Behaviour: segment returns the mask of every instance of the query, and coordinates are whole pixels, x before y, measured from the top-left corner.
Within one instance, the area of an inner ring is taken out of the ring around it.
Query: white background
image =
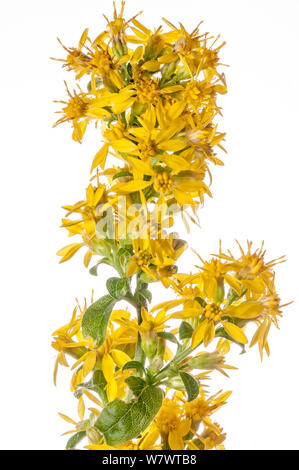
[[[68,242],[66,235],[59,227],[63,204],[72,203],[82,198],[88,181],[90,162],[100,144],[100,137],[90,132],[82,146],[71,141],[71,131],[68,125],[51,129],[57,107],[51,100],[65,98],[63,80],[71,76],[60,68],[60,63],[48,60],[50,56],[63,57],[63,52],[55,39],[58,35],[67,46],[75,46],[84,28],[89,25],[92,38],[106,26],[102,13],[112,16],[111,0],[11,1],[1,6],[1,174],[1,311],[1,449],[62,449],[66,440],[58,435],[69,428],[57,415],[58,410],[76,418],[76,401],[68,390],[69,377],[66,368],[60,371],[57,390],[52,383],[52,371],[55,354],[50,347],[50,333],[69,319],[76,298],[90,297],[92,286],[100,297],[104,291],[104,279],[91,277],[82,265],[82,254],[60,266],[54,253]],[[298,449],[298,308],[298,106],[298,25],[299,3],[295,0],[208,0],[165,0],[161,1],[127,0],[126,18],[143,9],[142,21],[153,28],[158,26],[163,15],[176,24],[179,20],[191,31],[201,19],[205,20],[202,30],[221,35],[228,45],[222,50],[222,61],[231,65],[226,70],[229,93],[221,102],[225,112],[219,128],[227,132],[225,167],[215,169],[212,190],[214,196],[200,213],[201,229],[193,228],[188,243],[204,256],[216,251],[220,236],[225,247],[232,248],[236,237],[243,243],[248,237],[258,243],[264,238],[270,259],[285,254],[289,261],[278,267],[277,279],[280,296],[284,301],[295,300],[294,304],[286,308],[280,331],[272,330],[270,337],[271,356],[261,364],[256,347],[240,357],[237,348],[229,361],[239,367],[229,379],[215,378],[210,390],[216,390],[218,386],[234,390],[229,403],[216,417],[228,433],[227,449]],[[193,265],[194,257],[190,251],[180,264],[185,268]],[[166,292],[156,290],[155,302],[165,298]]]

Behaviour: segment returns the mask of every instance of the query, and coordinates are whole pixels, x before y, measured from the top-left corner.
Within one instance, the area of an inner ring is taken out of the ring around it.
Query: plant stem
[[[127,301],[131,305],[136,309],[137,317],[137,322],[139,326],[142,322],[142,316],[141,314],[142,308],[147,308],[147,303],[145,299],[141,300],[141,296],[138,296],[138,292],[142,284],[143,288],[147,288],[147,284],[141,282],[137,276],[137,281],[136,290],[134,294],[129,290],[123,300]],[[135,355],[135,360],[140,362],[144,365],[146,357],[141,345],[141,337],[138,331],[138,336]]]
[[[141,336],[139,332],[138,331],[138,336],[135,355],[135,360],[136,360],[142,363],[143,366],[145,362],[145,354],[142,348],[141,343]],[[136,306],[137,318],[138,325],[140,325],[142,322],[142,318],[141,313],[142,305],[140,304]]]

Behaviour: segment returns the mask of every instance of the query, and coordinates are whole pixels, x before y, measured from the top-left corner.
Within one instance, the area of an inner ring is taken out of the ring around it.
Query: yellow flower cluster
[[[54,370],[54,384],[57,379],[58,365],[69,367],[66,357],[67,354],[75,360],[71,368],[74,372],[71,379],[71,389],[79,399],[78,407],[79,423],[60,413],[58,414],[66,421],[75,425],[74,429],[66,433],[84,433],[89,443],[87,448],[96,450],[115,449],[165,449],[180,450],[185,448],[184,438],[190,450],[221,448],[225,437],[221,428],[210,420],[212,414],[225,403],[231,392],[221,393],[208,397],[202,385],[198,397],[190,403],[186,401],[185,394],[178,391],[170,398],[165,397],[162,407],[154,420],[144,433],[141,439],[129,441],[114,447],[107,445],[95,426],[96,419],[106,404],[116,399],[128,398],[129,391],[126,380],[134,372],[123,367],[131,362],[135,352],[139,332],[145,344],[158,333],[164,331],[166,327],[165,322],[172,317],[167,315],[164,309],[154,316],[142,308],[142,322],[139,326],[127,310],[116,310],[111,313],[105,341],[100,347],[88,336],[85,340],[82,335],[82,319],[87,307],[86,300],[82,309],[78,302],[74,310],[70,322],[54,332],[52,346],[58,352]],[[218,351],[211,354],[202,352],[194,358],[198,368],[210,371],[214,369],[226,374],[223,369],[234,369],[224,363],[223,355]],[[163,347],[163,359],[166,363],[174,358],[170,349]],[[91,415],[85,420],[85,398],[93,404],[89,409]],[[190,356],[182,366],[185,370],[190,370]],[[157,349],[157,335],[154,342],[154,357]],[[197,375],[202,380],[206,378],[207,372]],[[183,382],[179,382],[175,386],[179,391]]]
[[[87,268],[94,254],[98,259],[89,270],[95,277],[105,264],[114,268],[117,274],[106,281],[107,294],[81,307],[78,301],[70,321],[54,332],[52,346],[57,352],[54,373],[55,385],[59,366],[69,367],[67,356],[71,357],[71,389],[78,401],[78,422],[59,412],[61,418],[73,425],[66,448],[73,449],[86,437],[86,448],[93,450],[222,450],[226,434],[212,416],[225,403],[231,392],[220,392],[209,396],[205,381],[215,371],[227,376],[227,371],[235,369],[224,358],[234,343],[244,350],[248,342],[246,329],[249,324],[255,328],[250,346],[258,344],[262,359],[264,349],[269,356],[268,334],[273,323],[277,328],[282,306],[276,292],[274,266],[284,261],[284,257],[266,262],[264,247],[254,250],[250,241],[237,257],[221,249],[207,262],[198,255],[201,264],[193,274],[178,272],[177,262],[188,244],[171,230],[179,213],[188,227],[188,219],[197,224],[197,209],[211,193],[206,179],[211,177],[210,164],[223,165],[216,155],[216,148],[223,149],[224,134],[218,131],[214,118],[221,113],[216,97],[226,92],[225,77],[218,71],[220,46],[209,34],[201,33],[198,26],[190,33],[164,19],[168,31],[160,27],[152,31],[137,20],[138,14],[127,22],[123,17],[124,1],[119,12],[114,8],[114,18],[107,21],[107,28],[92,41],[85,29],[76,48],[63,47],[67,54],[65,59],[60,59],[67,71],[72,71],[80,85],[71,92],[66,84],[68,99],[62,102],[62,116],[54,125],[69,121],[73,130],[73,139],[81,144],[88,125],[94,120],[96,129],[101,126],[103,144],[94,157],[91,167],[91,176],[84,200],[62,207],[66,212],[61,225],[71,235],[81,239],[59,250],[60,262],[68,261],[81,247],[87,247],[83,262]],[[176,296],[150,308],[152,296],[148,286],[153,282],[159,282]],[[125,302],[128,306],[115,307],[119,302]],[[88,418],[85,404],[90,403]]]
[[[247,242],[247,253],[239,244],[240,252],[240,258],[235,258],[230,251],[228,254],[223,253],[220,246],[219,253],[209,261],[205,261],[198,255],[202,264],[198,267],[199,272],[191,275],[179,274],[175,275],[176,282],[172,284],[178,297],[176,301],[167,301],[155,307],[171,310],[180,305],[182,310],[174,312],[169,317],[188,320],[192,326],[192,348],[202,343],[207,346],[215,337],[230,338],[225,347],[229,349],[229,342],[233,341],[242,345],[248,344],[248,340],[244,332],[249,323],[253,323],[258,327],[250,343],[250,347],[258,343],[261,358],[263,358],[263,349],[269,355],[270,350],[267,339],[270,328],[273,323],[278,329],[278,320],[281,315],[281,309],[288,304],[282,305],[275,288],[273,267],[277,264],[285,261],[284,256],[266,263],[264,245],[252,252],[252,242]],[[219,340],[219,347],[223,347],[223,340]]]
[[[217,95],[226,93],[225,76],[218,71],[219,62],[218,53],[223,44],[216,46],[214,40],[207,34],[200,34],[198,26],[190,35],[182,26],[178,28],[164,20],[170,31],[164,33],[161,27],[153,33],[135,18],[127,22],[123,18],[123,4],[120,13],[114,12],[114,19],[107,22],[107,29],[94,40],[90,40],[87,29],[82,35],[77,48],[65,48],[68,56],[63,61],[67,70],[75,72],[75,76],[78,81],[88,76],[90,80],[87,92],[83,92],[79,84],[72,94],[67,87],[68,101],[62,101],[62,116],[54,125],[69,121],[73,128],[73,139],[81,143],[88,124],[101,121],[103,144],[95,156],[90,170],[96,173],[86,191],[86,200],[66,207],[67,213],[62,225],[73,235],[78,234],[84,239],[82,243],[72,244],[58,252],[63,261],[70,258],[82,245],[87,245],[89,250],[84,261],[87,265],[92,253],[97,253],[94,241],[97,237],[96,226],[103,216],[103,212],[96,211],[97,206],[112,207],[116,211],[115,205],[124,194],[128,206],[135,202],[157,205],[177,206],[182,210],[185,205],[194,210],[203,202],[205,194],[212,195],[205,180],[207,175],[211,177],[210,164],[223,165],[222,161],[216,156],[215,148],[223,148],[224,133],[219,132],[214,121],[220,110],[217,104]],[[107,167],[108,153],[115,158],[115,166]],[[67,219],[73,214],[79,214],[79,219],[75,221]],[[125,219],[130,218],[127,211]]]

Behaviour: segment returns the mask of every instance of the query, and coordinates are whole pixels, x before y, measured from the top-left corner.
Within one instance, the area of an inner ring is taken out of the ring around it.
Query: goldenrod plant
[[[183,25],[176,26],[165,19],[166,31],[160,27],[152,31],[139,22],[139,14],[127,21],[123,18],[124,6],[122,2],[118,13],[115,6],[113,20],[107,20],[106,30],[93,39],[84,31],[76,47],[67,47],[60,42],[66,54],[62,62],[66,70],[74,74],[78,86],[73,91],[66,85],[66,98],[61,102],[61,116],[54,126],[68,121],[72,128],[72,139],[81,144],[87,128],[94,124],[103,143],[91,162],[91,177],[83,199],[63,207],[66,212],[61,224],[76,241],[59,250],[60,262],[66,262],[84,247],[84,264],[95,277],[109,265],[115,269],[115,276],[107,280],[105,294],[101,285],[91,300],[75,306],[69,322],[54,332],[52,346],[57,352],[54,374],[55,385],[59,366],[72,367],[71,390],[78,401],[78,422],[61,413],[61,417],[73,426],[65,448],[72,449],[78,446],[95,450],[148,449],[181,450],[224,449],[225,431],[214,419],[214,413],[226,403],[231,391],[210,395],[206,381],[214,373],[226,374],[234,367],[226,363],[225,357],[231,348],[242,350],[257,344],[262,359],[264,352],[269,355],[268,335],[272,324],[277,328],[282,306],[275,288],[274,266],[284,261],[284,257],[267,261],[263,244],[259,248],[238,245],[236,254],[221,248],[207,261],[197,253],[198,261],[195,272],[180,272],[177,261],[188,245],[172,230],[177,217],[181,217],[187,227],[198,222],[198,210],[210,193],[212,166],[224,164],[216,154],[217,149],[223,150],[224,133],[218,130],[215,120],[222,113],[216,98],[227,90],[219,54],[224,43],[201,31],[201,24],[188,34]],[[165,290],[164,301],[153,305],[149,285],[161,282]],[[254,337],[247,339],[246,330],[248,323],[255,327]]]

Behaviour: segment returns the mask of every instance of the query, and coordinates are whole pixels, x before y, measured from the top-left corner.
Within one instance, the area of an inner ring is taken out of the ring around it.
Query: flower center
[[[211,320],[215,322],[219,321],[222,315],[222,311],[220,307],[217,304],[213,303],[212,304],[208,304],[205,308],[204,315],[208,320]]]
[[[138,266],[142,266],[147,265],[149,264],[152,258],[151,254],[146,250],[140,250],[137,255],[137,261],[136,261]]]
[[[149,158],[151,158],[156,155],[156,150],[155,146],[153,142],[149,140],[150,141],[144,142],[142,142],[138,144],[138,147],[140,151],[142,159],[146,160]]]
[[[142,104],[154,103],[156,102],[160,93],[160,90],[156,81],[152,80],[142,80],[137,84],[136,88],[138,101],[139,100]]]
[[[64,111],[68,118],[69,119],[78,119],[84,116],[87,108],[87,103],[82,100],[78,95],[74,95],[76,96],[70,98],[68,105],[64,108]]]
[[[255,254],[249,256],[247,256],[242,259],[243,268],[240,271],[240,276],[254,279],[253,278],[254,275],[257,275],[264,271],[264,265],[263,258],[260,257]]]
[[[185,408],[186,416],[196,421],[200,420],[204,418],[209,415],[210,410],[207,401],[201,398],[198,398],[191,403],[186,403]]]
[[[167,172],[163,171],[165,172],[159,173],[155,176],[154,185],[154,189],[158,192],[169,193],[171,189],[172,185],[172,180]]]
[[[110,56],[105,52],[101,50],[97,50],[94,54],[92,62],[92,65],[97,68],[100,74],[104,74],[109,73],[112,67],[112,62]]]
[[[209,85],[203,82],[194,82],[190,81],[186,86],[184,94],[184,98],[188,104],[194,107],[206,106],[214,100],[214,96],[213,91]]]
[[[177,429],[180,423],[180,407],[176,403],[172,402],[168,399],[166,399],[159,413],[156,418],[155,422],[160,431],[162,435],[168,435],[171,430]]]

